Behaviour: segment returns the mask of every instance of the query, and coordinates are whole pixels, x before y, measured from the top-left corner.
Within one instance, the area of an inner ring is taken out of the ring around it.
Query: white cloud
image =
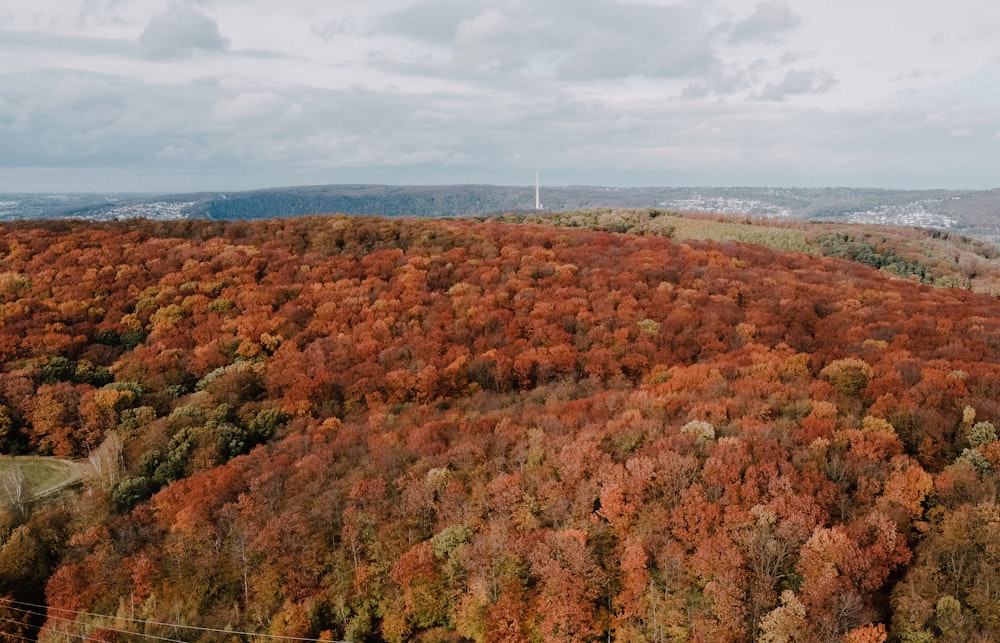
[[[971,131],[967,128],[961,128],[953,130],[949,133],[949,136],[957,138],[962,138],[967,137],[971,135]]]
[[[207,51],[223,51],[228,45],[219,34],[218,23],[193,7],[182,5],[173,5],[164,12],[152,18],[138,39],[140,50],[143,54],[151,58],[175,58],[188,56],[200,50]]]
[[[507,14],[496,8],[487,8],[478,14],[459,23],[455,29],[453,58],[456,64],[461,65],[470,64],[474,66],[501,71],[523,67],[527,63],[526,52],[519,36],[517,25]]]
[[[736,24],[733,29],[731,36],[732,41],[736,42],[755,41],[759,40],[766,41],[773,40],[799,25],[801,20],[785,3],[778,1],[760,2],[752,15]]]
[[[466,3],[449,0],[430,0],[416,4],[383,19],[382,24],[396,34],[431,43],[450,52],[452,65],[443,67],[434,59],[422,70],[431,75],[459,73],[467,78],[470,68],[493,74],[526,74],[543,80],[562,79],[574,80],[615,78],[624,76],[665,77],[685,76],[709,69],[715,62],[709,38],[711,29],[697,6],[684,4],[664,6],[635,2],[617,2],[613,0],[551,0],[545,3]]]
[[[778,83],[768,83],[758,97],[764,100],[782,101],[790,96],[822,93],[829,90],[837,81],[829,71],[811,69],[805,70],[793,69],[788,71]]]
[[[244,91],[230,98],[224,98],[216,101],[212,108],[212,116],[222,122],[229,122],[250,123],[278,119],[288,115],[295,116],[300,110],[300,106],[271,91]]]
[[[483,42],[489,42],[502,39],[510,35],[515,26],[505,13],[495,8],[488,8],[475,16],[459,23],[455,31],[455,37],[456,45],[460,47],[475,46]]]
[[[397,11],[390,13],[379,21],[380,26],[397,33],[407,36],[444,44],[451,43],[455,36],[459,25],[477,15],[476,3],[459,0],[426,0],[411,3]]]

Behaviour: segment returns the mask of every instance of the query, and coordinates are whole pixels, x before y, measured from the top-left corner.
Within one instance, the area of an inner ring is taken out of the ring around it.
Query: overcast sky
[[[0,0],[0,191],[154,191],[227,190],[324,183],[532,184],[537,168],[544,183],[622,186],[855,186],[977,189],[1000,186],[1000,7],[996,0],[706,0],[689,2],[600,0]]]

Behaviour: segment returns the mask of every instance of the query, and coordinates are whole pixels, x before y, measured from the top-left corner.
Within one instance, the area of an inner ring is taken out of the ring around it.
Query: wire
[[[3,637],[17,639],[31,643],[37,639],[31,639],[15,634],[7,632],[0,633]],[[81,639],[86,641],[87,638],[80,634],[75,634],[66,630],[65,632],[57,632],[57,633]],[[0,621],[12,623],[19,625],[28,625],[26,622],[0,617]],[[102,639],[92,639],[97,643],[111,643]],[[30,614],[34,614],[36,613],[26,610],[18,610]]]
[[[35,641],[37,639],[31,639],[15,634],[7,632],[2,632],[0,635],[5,638],[31,642]],[[0,621],[12,623],[24,626],[28,624],[21,621],[0,617]],[[78,638],[82,638],[79,634],[72,634],[67,632],[68,636],[73,636]],[[110,642],[102,641],[99,643],[108,643]]]
[[[1,601],[43,610],[54,611],[86,616],[124,621],[134,623],[175,628],[183,630],[193,630],[197,631],[257,637],[280,640],[313,643],[350,643],[346,641],[276,635],[211,628],[129,618],[67,609],[18,601],[10,598],[0,598]],[[133,632],[124,632],[132,635],[147,636]],[[37,615],[46,616],[35,612],[30,612]],[[174,639],[159,639],[170,641]],[[31,611],[23,609],[19,611]]]
[[[134,636],[138,636],[173,643],[186,643],[185,641],[148,634],[138,633],[102,625],[96,627],[122,634],[128,634]],[[15,607],[7,607],[10,609],[32,615],[44,617],[50,620],[54,620],[86,626],[88,623],[83,623],[75,619],[71,619],[55,616],[48,615],[44,613]],[[114,617],[104,617],[107,618],[116,618]]]

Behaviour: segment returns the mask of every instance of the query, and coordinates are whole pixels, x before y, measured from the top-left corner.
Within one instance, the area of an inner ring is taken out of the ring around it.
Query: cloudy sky
[[[1000,5],[994,0],[646,0],[0,0],[0,191],[157,191],[226,190],[323,183],[530,184],[539,170],[545,183],[621,186],[854,186],[980,189],[1000,185]]]

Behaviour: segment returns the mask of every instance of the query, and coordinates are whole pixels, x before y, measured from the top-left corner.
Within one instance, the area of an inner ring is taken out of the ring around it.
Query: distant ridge
[[[75,218],[98,220],[144,217],[154,219],[198,218],[223,219],[261,219],[324,213],[420,217],[482,216],[508,212],[532,212],[536,203],[536,186],[457,185],[415,186],[353,184],[270,188],[250,191],[156,195],[112,194],[43,195],[0,195],[0,218]],[[911,226],[951,230],[995,241],[1000,239],[1000,190],[962,191],[926,190],[893,190],[866,188],[642,187],[545,186],[545,211],[554,212],[602,208],[658,208],[683,212],[706,212],[760,217]]]

